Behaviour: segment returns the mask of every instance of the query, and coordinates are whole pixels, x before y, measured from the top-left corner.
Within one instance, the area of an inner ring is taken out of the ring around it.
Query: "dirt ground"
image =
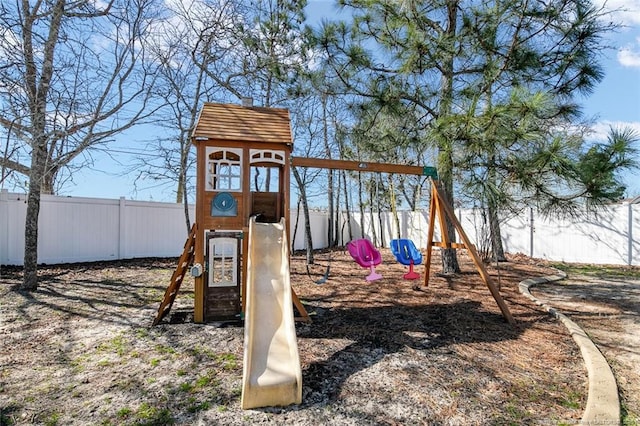
[[[561,324],[518,292],[517,283],[526,278],[550,274],[550,268],[520,255],[490,271],[518,325],[509,326],[467,256],[458,254],[463,272],[455,276],[441,276],[438,256],[434,260],[429,287],[413,290],[413,283],[402,279],[405,268],[395,262],[388,250],[383,250],[382,280],[370,284],[363,280],[367,272],[352,261],[346,252],[319,253],[308,275],[302,253],[293,255],[291,267],[292,285],[314,320],[311,324],[296,323],[303,374],[303,402],[299,405],[242,411],[240,406],[243,340],[242,324],[193,324],[193,281],[184,282],[170,316],[157,326],[151,326],[177,259],[154,259],[42,267],[40,289],[28,295],[10,290],[21,278],[21,269],[3,267],[0,273],[0,424],[95,425],[235,424],[452,425],[576,424],[582,415],[587,394],[587,375],[578,349]],[[325,273],[327,264],[331,265],[329,278],[323,286],[313,283]]]
[[[640,280],[634,280],[624,277],[615,277],[599,274],[593,275],[569,274],[568,279],[533,287],[531,291],[534,296],[547,302],[568,316],[586,332],[605,357],[613,371],[619,390],[624,425],[640,425]]]

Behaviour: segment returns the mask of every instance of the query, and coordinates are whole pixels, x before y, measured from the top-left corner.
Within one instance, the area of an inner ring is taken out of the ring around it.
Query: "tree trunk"
[[[454,141],[450,139],[451,135],[441,135],[438,148],[438,165],[443,192],[444,201],[447,202],[453,209],[453,167],[454,167],[452,154]],[[440,97],[441,101],[439,113],[440,117],[446,117],[451,114],[454,94],[453,82],[454,74],[454,58],[455,46],[452,45],[443,65],[443,69],[441,77],[441,82]],[[447,0],[447,16],[448,20],[445,32],[445,34],[451,43],[455,43],[457,27],[458,0]],[[458,263],[455,249],[442,249],[442,254],[443,272],[447,274],[460,272],[460,268]],[[447,219],[446,222],[448,230],[448,235],[451,242],[455,242],[455,229],[451,221]]]
[[[335,222],[334,213],[334,186],[333,182],[334,172],[332,169],[328,169],[328,181],[327,185],[328,207],[329,214],[328,233],[328,247],[334,247],[334,226]],[[321,96],[323,112],[323,140],[326,158],[331,159],[331,148],[329,144],[327,108],[327,103],[326,96]]]
[[[335,198],[335,209],[333,217],[333,230],[334,228],[333,244],[331,247],[337,246],[340,239],[340,232],[341,230],[339,225],[340,219],[340,214],[342,193],[341,180],[341,175],[340,171],[337,171],[336,176],[336,189],[337,187]]]
[[[396,202],[395,188],[393,180],[393,177],[390,173],[388,176],[389,183],[390,201],[391,210],[395,225],[396,231],[395,238],[401,239],[401,230],[399,217],[397,209]]]
[[[20,290],[33,291],[37,289],[38,281],[37,273],[38,255],[38,222],[40,207],[40,199],[47,161],[47,136],[45,132],[47,115],[47,98],[54,68],[54,53],[65,8],[65,0],[57,0],[53,6],[49,26],[49,34],[44,46],[44,51],[37,54],[42,66],[39,78],[36,69],[36,54],[33,45],[33,26],[36,18],[28,12],[30,4],[26,1],[22,1],[27,18],[23,23],[24,39],[24,53],[26,64],[25,85],[29,98],[29,107],[31,115],[33,134],[33,147],[31,155],[31,168],[29,176],[29,190],[25,226],[24,276]]]
[[[41,142],[36,144],[32,152],[32,159],[29,180],[29,192],[27,200],[27,208],[25,226],[24,276],[20,290],[31,291],[36,291],[38,284],[37,270],[38,258],[38,222],[40,207],[40,203],[42,184],[42,180],[46,163],[46,150]]]
[[[187,235],[189,235],[191,228],[190,214],[189,210],[188,195],[185,187],[182,191],[183,197],[183,205],[185,218],[185,222],[187,230]],[[183,179],[183,183],[186,187],[186,179]]]
[[[314,264],[313,247],[312,236],[311,231],[309,210],[306,192],[304,183],[302,180],[296,167],[292,167],[291,169],[300,191],[300,198],[302,202],[303,208],[303,212],[305,220],[305,226],[306,258],[307,264]]]
[[[180,168],[179,172],[176,202],[182,202],[184,211],[186,228],[187,228],[187,235],[189,235],[191,228],[191,223],[190,219],[188,198],[187,183],[187,161],[189,153],[189,150],[184,148],[184,143],[181,144],[180,161]],[[190,146],[188,142],[186,146]]]
[[[181,203],[183,200],[184,179],[184,175],[181,170],[178,175],[178,180],[176,188],[176,203]]]
[[[43,175],[41,179],[41,194],[51,195],[55,193],[54,188],[54,180],[57,175],[57,171],[52,171],[46,172],[46,158],[45,160],[45,164],[43,167]]]
[[[491,247],[494,260],[503,262],[507,260],[505,255],[504,250],[502,243],[501,233],[499,219],[497,210],[493,203],[489,203],[488,210],[489,219],[488,217],[491,242]]]
[[[452,176],[453,162],[450,150],[442,150],[439,154],[439,165],[445,165],[440,169],[442,170],[441,179],[443,186],[442,196],[455,213],[453,206],[453,181]],[[441,251],[443,271],[444,274],[460,273],[460,267],[457,258],[456,249],[450,248],[443,248]],[[454,225],[447,216],[446,223],[449,241],[456,242],[456,234]]]

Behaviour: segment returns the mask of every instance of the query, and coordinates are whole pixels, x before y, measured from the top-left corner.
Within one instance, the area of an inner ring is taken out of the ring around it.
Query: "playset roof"
[[[209,140],[241,141],[263,143],[279,143],[289,145],[293,144],[291,132],[289,110],[280,108],[248,107],[232,104],[223,104],[205,103],[201,111],[192,135],[196,141]]]

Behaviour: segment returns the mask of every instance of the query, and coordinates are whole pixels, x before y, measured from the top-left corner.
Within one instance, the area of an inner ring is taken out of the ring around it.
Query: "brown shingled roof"
[[[192,136],[198,139],[210,139],[278,143],[291,144],[292,140],[289,114],[288,110],[279,108],[251,107],[245,107],[233,104],[223,104],[205,103],[201,111]]]

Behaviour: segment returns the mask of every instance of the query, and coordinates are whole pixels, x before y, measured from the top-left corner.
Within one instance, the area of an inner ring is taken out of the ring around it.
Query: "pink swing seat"
[[[379,265],[382,260],[380,252],[374,247],[370,240],[363,238],[359,239],[353,240],[347,244],[347,249],[352,257],[361,267],[370,269],[370,274],[365,278],[369,282],[382,278],[382,275],[375,271],[375,266]]]

